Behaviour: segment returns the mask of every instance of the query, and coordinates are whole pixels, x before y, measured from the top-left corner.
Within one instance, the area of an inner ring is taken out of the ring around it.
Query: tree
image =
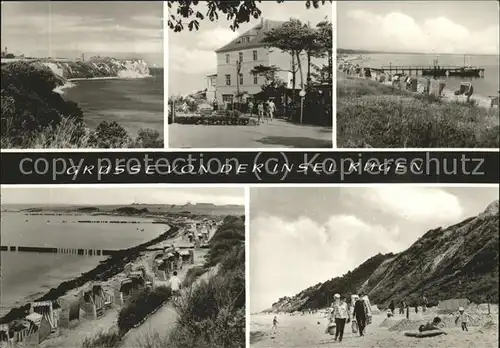
[[[240,23],[249,22],[252,18],[257,19],[263,14],[258,5],[261,1],[248,0],[240,1],[204,1],[207,7],[206,13],[202,13],[198,7],[199,1],[190,1],[176,0],[174,1],[168,1],[168,6],[171,11],[175,3],[177,9],[169,14],[168,23],[169,28],[175,32],[179,32],[183,31],[186,25],[189,30],[199,30],[200,22],[207,18],[212,22],[219,20],[219,14],[224,15],[228,21],[231,21],[230,29],[234,31],[238,29]],[[312,7],[316,9],[325,4],[327,0],[308,0],[304,2],[307,9]],[[285,0],[277,0],[276,3],[283,3]],[[330,4],[333,1],[329,0]]]

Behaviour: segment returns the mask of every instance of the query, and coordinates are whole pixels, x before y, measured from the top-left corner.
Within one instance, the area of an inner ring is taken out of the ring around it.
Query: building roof
[[[261,23],[260,23],[244,33],[240,35],[235,39],[215,51],[217,53],[229,52],[239,50],[262,47],[265,45],[262,42],[265,36],[264,34],[272,29],[280,26],[284,24],[284,21],[276,21],[264,19],[261,19]],[[248,42],[243,38],[248,37],[251,39]]]

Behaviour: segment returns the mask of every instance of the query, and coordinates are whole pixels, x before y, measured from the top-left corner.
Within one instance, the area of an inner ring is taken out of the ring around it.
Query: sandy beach
[[[89,320],[82,318],[77,325],[68,329],[59,328],[59,334],[49,338],[41,343],[40,347],[45,348],[68,347],[81,347],[83,342],[87,338],[91,338],[100,332],[106,332],[117,327],[117,320],[121,307],[114,306],[113,308],[105,312],[103,316],[96,320]],[[133,347],[137,346],[137,340],[144,335],[153,331],[165,333],[164,327],[165,323],[175,324],[176,314],[170,303],[167,303],[153,314],[140,326],[131,330],[125,335],[123,347]],[[158,248],[163,248],[173,243],[180,248],[193,246],[188,241],[182,228],[176,236],[153,245],[149,249],[155,250],[145,251],[132,263],[133,268],[144,266],[149,273],[152,273],[151,267],[152,259],[156,253]],[[204,257],[208,250],[206,249],[196,249],[194,264],[185,266],[179,273],[179,277],[182,281],[190,268],[202,265],[204,262]],[[111,289],[112,284],[125,278],[125,272],[121,272],[115,276],[102,283],[103,289]],[[154,286],[169,285],[169,281],[161,281],[155,277]],[[72,294],[77,293],[89,284],[84,285],[67,293]],[[215,231],[215,230],[210,231],[210,239]]]
[[[492,313],[489,317],[482,304],[480,312],[471,308],[470,314],[480,319],[476,322],[470,322],[469,332],[463,332],[460,327],[455,325],[452,317],[440,316],[445,323],[443,329],[448,334],[429,338],[413,338],[404,336],[404,332],[415,330],[423,322],[432,320],[437,314],[437,309],[429,308],[425,314],[420,311],[416,315],[412,308],[408,322],[403,315],[398,315],[393,319],[387,319],[385,313],[381,312],[373,315],[373,322],[368,326],[364,337],[352,333],[350,324],[346,324],[343,342],[334,342],[334,337],[324,332],[328,321],[323,312],[314,314],[298,315],[280,314],[278,318],[279,324],[276,334],[272,334],[272,322],[275,314],[257,314],[251,316],[251,331],[250,346],[255,348],[260,347],[340,347],[399,348],[403,347],[442,348],[455,347],[459,348],[478,347],[479,341],[481,348],[498,347],[498,305],[492,306]]]

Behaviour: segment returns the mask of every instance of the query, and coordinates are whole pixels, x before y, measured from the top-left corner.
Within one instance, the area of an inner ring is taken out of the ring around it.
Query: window
[[[226,63],[227,64],[231,63],[230,62],[230,55],[228,54],[225,55]]]
[[[228,75],[225,75],[226,85],[229,86],[231,85],[231,78],[230,74],[226,74]]]
[[[254,80],[254,84],[258,84],[258,76],[256,75],[254,75],[253,82]]]
[[[241,52],[239,52],[239,61],[242,62],[243,60],[243,53]]]
[[[223,103],[232,103],[233,99],[233,95],[229,95],[223,94],[222,97]]]
[[[257,50],[254,50],[253,53],[253,60],[256,61],[257,61]]]
[[[239,78],[239,84],[242,85],[243,85],[243,74],[240,73]]]

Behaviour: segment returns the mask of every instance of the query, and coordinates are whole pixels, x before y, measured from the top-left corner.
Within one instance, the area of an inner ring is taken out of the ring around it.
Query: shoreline
[[[339,59],[337,63],[337,67],[341,64],[358,64],[362,68],[364,67],[364,63],[371,59],[365,54],[353,55],[351,54]],[[446,87],[445,87],[442,93],[443,101],[448,102],[464,102],[467,98],[463,96],[458,96],[454,95],[454,91]],[[489,109],[491,104],[491,100],[490,96],[474,93],[470,99],[475,101],[479,107],[485,108]],[[344,74],[343,78],[348,78],[347,74],[337,68],[337,72]],[[380,84],[391,86],[393,84],[386,80]],[[491,94],[491,97],[498,97],[498,92]],[[448,79],[437,79],[442,80],[446,83]],[[355,78],[355,76],[349,76],[349,78]],[[426,77],[418,75],[417,78],[422,77]],[[365,79],[363,76],[358,79]]]
[[[174,237],[178,234],[180,227],[178,224],[170,223],[165,223],[167,230],[156,237],[147,242],[125,249],[117,249],[116,252],[109,256],[88,272],[80,273],[82,274],[68,281],[61,282],[57,287],[51,289],[31,302],[46,301],[55,301],[60,297],[75,289],[83,286],[87,283],[93,281],[106,281],[123,271],[123,267],[128,263],[135,260],[139,257],[141,252],[145,251],[149,247]],[[29,302],[25,305],[12,308],[7,314],[0,318],[0,324],[5,324],[15,320],[24,318],[28,313]]]
[[[142,79],[151,78],[154,76],[152,75],[138,75],[140,76],[129,77],[111,76],[107,77],[103,77],[81,78],[70,78],[65,80],[66,82],[62,85],[56,87],[53,91],[54,92],[63,95],[65,90],[76,86],[76,84],[72,82],[91,80],[127,80]]]

